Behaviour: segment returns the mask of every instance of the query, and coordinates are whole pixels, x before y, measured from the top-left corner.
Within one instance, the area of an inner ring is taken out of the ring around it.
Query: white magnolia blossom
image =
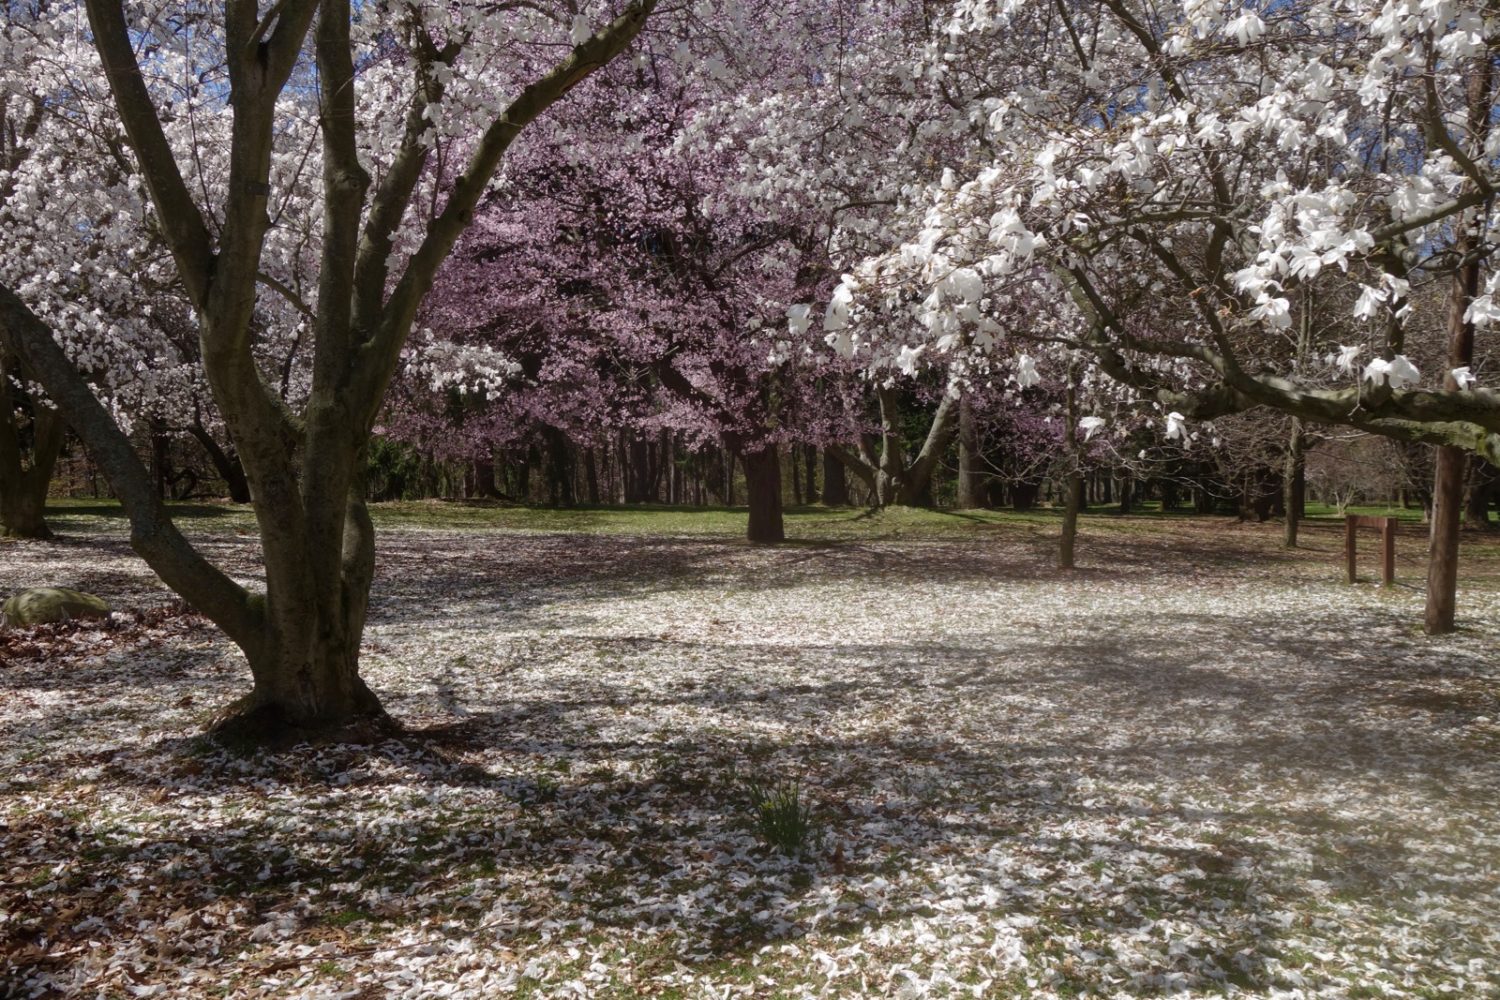
[[[1394,389],[1402,389],[1418,383],[1420,379],[1420,372],[1405,355],[1396,355],[1390,361],[1380,358],[1373,359],[1364,369],[1363,380],[1378,385],[1385,381]]]
[[[1185,419],[1181,413],[1173,411],[1167,414],[1165,436],[1167,440],[1176,440],[1186,442],[1187,438]]]
[[[1472,374],[1470,367],[1465,366],[1455,368],[1450,371],[1450,375],[1460,390],[1466,390],[1472,387],[1477,382],[1477,378]]]
[[[1026,389],[1036,385],[1042,381],[1041,375],[1036,369],[1034,360],[1026,354],[1019,354],[1015,362],[1016,369],[1015,380],[1020,389]]]
[[[1357,356],[1363,351],[1363,347],[1358,345],[1349,346],[1340,345],[1335,363],[1339,370],[1352,376],[1355,372]]]
[[[1084,440],[1088,441],[1097,431],[1106,426],[1107,422],[1104,418],[1095,415],[1083,416],[1078,421],[1078,425],[1084,434]]]

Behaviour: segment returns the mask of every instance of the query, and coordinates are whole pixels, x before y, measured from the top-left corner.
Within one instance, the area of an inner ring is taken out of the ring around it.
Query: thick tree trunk
[[[572,475],[572,456],[570,444],[565,434],[557,428],[547,427],[546,434],[548,444],[547,463],[550,502],[554,506],[572,507],[575,503],[575,494]]]
[[[480,499],[495,499],[499,494],[496,483],[493,452],[487,448],[482,454],[472,460],[471,469],[476,494]]]
[[[379,701],[359,675],[359,658],[374,567],[374,533],[359,485],[352,489],[344,514],[342,536],[314,532],[302,557],[275,546],[266,551],[267,592],[263,599],[265,640],[247,654],[253,681],[252,691],[226,708],[215,719],[211,730],[227,739],[257,742],[294,740],[351,725],[387,728],[392,726]]]
[[[598,505],[600,501],[600,495],[599,476],[595,449],[591,447],[586,449],[584,457],[587,500],[590,505]]]
[[[1437,449],[1433,496],[1427,593],[1424,624],[1428,634],[1444,634],[1455,630],[1460,525],[1468,453],[1459,447],[1443,446]],[[1480,261],[1470,256],[1476,240],[1471,228],[1478,225],[1468,213],[1455,220],[1454,252],[1461,261],[1450,283],[1448,323],[1448,361],[1450,369],[1472,365],[1474,352],[1474,326],[1466,320],[1468,308],[1480,290]],[[1476,59],[1467,83],[1468,127],[1476,145],[1482,149],[1490,131],[1492,64],[1488,58]],[[1451,372],[1445,378],[1444,389],[1455,390],[1459,387]]]
[[[1467,455],[1461,448],[1440,447],[1437,454],[1433,498],[1433,510],[1429,550],[1428,590],[1425,614],[1425,629],[1430,634],[1442,634],[1454,631],[1455,622],[1460,523]]]
[[[746,480],[749,510],[747,537],[749,541],[757,543],[778,543],[785,540],[781,494],[781,468],[779,452],[775,445],[767,445],[758,451],[746,451],[741,454]]]
[[[850,502],[848,483],[844,464],[837,456],[833,448],[825,447],[823,454],[823,487],[821,500],[825,506],[834,507],[848,506]]]
[[[958,509],[973,509],[981,506],[979,441],[976,421],[973,414],[971,401],[966,393],[960,404],[959,425],[959,461],[956,505]]]
[[[15,422],[16,405],[11,395],[9,380],[4,368],[0,366],[0,535],[17,538],[49,539],[53,536],[45,520],[45,504],[52,477],[65,435],[65,423],[55,409],[32,404],[29,434]]]

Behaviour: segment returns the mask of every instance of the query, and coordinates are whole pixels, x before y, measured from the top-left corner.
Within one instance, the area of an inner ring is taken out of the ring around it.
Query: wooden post
[[[1395,539],[1399,523],[1397,518],[1348,515],[1346,519],[1345,544],[1346,580],[1351,584],[1356,583],[1356,534],[1359,527],[1378,528],[1381,532],[1382,558],[1382,584],[1389,587],[1395,583]]]

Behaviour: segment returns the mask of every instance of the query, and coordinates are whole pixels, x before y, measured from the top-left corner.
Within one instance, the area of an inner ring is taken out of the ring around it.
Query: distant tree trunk
[[[1464,525],[1466,529],[1490,531],[1495,529],[1495,525],[1490,519],[1489,510],[1496,483],[1494,466],[1477,458],[1470,461],[1470,475],[1464,513]]]
[[[792,492],[794,504],[800,506],[804,504],[801,475],[801,465],[798,454],[798,446],[793,444],[790,449],[790,463],[792,478]]]
[[[65,425],[61,416],[51,408],[32,405],[29,448],[24,447],[21,431],[14,419],[15,409],[4,370],[0,368],[0,533],[6,537],[48,539],[53,536],[45,520],[45,505],[49,487],[65,434]]]
[[[816,478],[817,450],[814,445],[807,445],[801,450],[804,461],[805,493],[805,502],[810,505],[818,502],[819,494]]]
[[[557,428],[548,426],[545,432],[547,443],[547,468],[550,503],[554,506],[570,507],[574,505],[575,499],[572,477],[572,458],[570,445],[566,435]]]
[[[590,447],[585,450],[584,460],[587,495],[589,505],[598,505],[600,501],[600,492],[596,453],[594,447]]]
[[[781,495],[781,469],[779,451],[773,443],[755,451],[742,452],[742,461],[745,472],[749,505],[748,540],[757,543],[777,543],[785,540]]]
[[[200,445],[208,456],[218,476],[224,480],[231,501],[242,504],[251,502],[250,490],[244,468],[237,454],[220,446],[199,419],[188,427],[189,432]]]
[[[1075,547],[1078,521],[1083,505],[1083,480],[1080,449],[1077,441],[1078,421],[1076,399],[1077,367],[1075,362],[1068,367],[1068,379],[1065,394],[1065,418],[1064,429],[1066,460],[1068,464],[1065,479],[1066,500],[1059,551],[1059,566],[1063,569],[1073,569],[1075,564]]]
[[[973,509],[981,506],[979,441],[977,425],[968,393],[961,399],[959,417],[959,463],[956,505],[958,509]]]
[[[849,488],[844,464],[837,456],[832,448],[825,447],[823,454],[823,484],[822,501],[825,506],[834,507],[850,506]]]
[[[650,502],[651,494],[651,481],[652,473],[649,442],[642,437],[636,436],[629,441],[626,467],[627,481],[625,502],[634,504]]]
[[[492,452],[487,447],[482,454],[474,458],[471,463],[471,472],[475,495],[481,498],[490,499],[497,497],[499,492],[496,485],[494,460]]]
[[[1284,547],[1297,548],[1300,521],[1302,517],[1305,495],[1305,438],[1301,419],[1293,416],[1283,472]]]
[[[172,478],[170,456],[168,448],[168,439],[156,421],[149,423],[150,469],[159,498],[166,500],[169,496],[169,483]]]
[[[1017,511],[1027,511],[1035,508],[1039,498],[1042,484],[1037,481],[1017,481],[1010,485],[1011,506]]]

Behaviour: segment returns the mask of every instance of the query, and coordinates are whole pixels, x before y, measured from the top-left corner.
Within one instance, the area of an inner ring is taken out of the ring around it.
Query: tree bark
[[[65,425],[57,410],[31,402],[31,417],[28,442],[15,421],[16,400],[12,399],[9,375],[0,363],[0,535],[16,538],[49,539],[54,536],[45,521],[45,504],[52,477],[65,435]]]
[[[823,507],[849,507],[849,480],[844,471],[844,465],[832,447],[824,447],[823,452]]]
[[[590,447],[585,450],[584,459],[587,496],[589,505],[598,505],[600,501],[600,493],[599,476],[595,449]]]
[[[238,456],[220,446],[199,419],[188,427],[189,432],[200,445],[208,456],[220,478],[224,480],[231,501],[242,504],[251,502],[251,495],[243,464],[239,461]]]
[[[1460,525],[1468,451],[1447,444],[1437,449],[1434,483],[1427,594],[1424,623],[1427,634],[1445,634],[1455,630]],[[1474,352],[1474,327],[1466,320],[1467,310],[1480,289],[1480,261],[1469,256],[1475,244],[1471,213],[1466,213],[1457,219],[1454,250],[1460,262],[1450,284],[1448,323],[1448,360],[1450,369],[1472,365]],[[1488,57],[1476,60],[1467,84],[1468,130],[1473,146],[1482,150],[1489,133],[1492,65]],[[1444,379],[1444,388],[1456,391],[1459,387],[1451,372]]]
[[[744,451],[741,456],[746,479],[749,509],[747,540],[756,543],[773,544],[785,541],[781,492],[781,466],[779,453],[775,444],[769,444],[756,451]]]
[[[1303,505],[1305,493],[1305,438],[1301,419],[1293,417],[1291,421],[1291,427],[1285,459],[1283,475],[1284,535],[1283,542],[1285,547],[1297,548],[1300,522],[1303,515]]]
[[[1065,420],[1064,429],[1067,469],[1065,477],[1065,506],[1059,550],[1059,568],[1073,570],[1075,563],[1075,549],[1078,521],[1083,505],[1083,480],[1081,464],[1082,456],[1078,443],[1077,388],[1077,362],[1069,364],[1067,385],[1065,392]]]
[[[818,455],[816,446],[808,444],[803,448],[805,488],[806,501],[809,505],[817,503],[820,495],[817,484],[816,473]]]
[[[960,404],[959,425],[959,463],[956,505],[958,509],[973,509],[981,506],[979,441],[977,426],[969,396],[965,394]]]
[[[374,560],[373,530],[363,501],[369,437],[421,303],[519,133],[578,83],[619,54],[638,35],[656,0],[635,0],[500,108],[451,179],[442,209],[427,220],[410,254],[393,254],[394,243],[430,161],[425,108],[442,99],[442,75],[431,70],[458,58],[460,44],[414,46],[410,54],[415,84],[398,144],[377,186],[358,158],[350,0],[283,3],[263,19],[257,4],[225,4],[222,55],[232,116],[223,196],[206,216],[178,168],[119,0],[86,0],[89,27],[118,112],[198,324],[202,365],[253,494],[266,578],[265,596],[251,595],[206,559],[178,532],[152,487],[151,476],[46,327],[10,290],[0,287],[0,333],[61,408],[100,464],[131,520],[133,546],[169,586],[218,624],[245,653],[253,679],[252,691],[221,714],[215,727],[259,740],[385,720],[379,702],[357,673]],[[317,79],[322,148],[322,228],[311,384],[304,412],[295,415],[262,375],[254,354],[255,309],[264,242],[271,223],[271,160],[281,93],[308,51],[309,32]]]

